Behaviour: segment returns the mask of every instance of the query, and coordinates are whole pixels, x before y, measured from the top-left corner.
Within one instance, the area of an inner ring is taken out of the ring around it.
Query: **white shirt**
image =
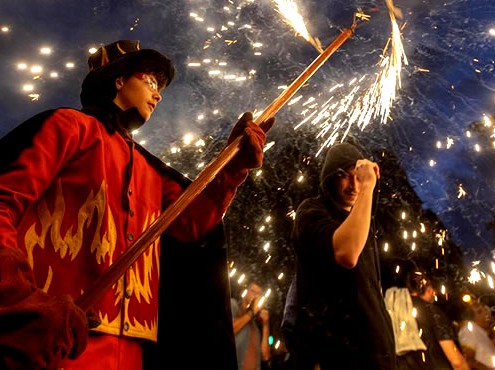
[[[468,347],[475,351],[475,360],[491,368],[495,369],[495,346],[489,338],[487,332],[475,323],[470,321],[470,322],[461,328],[458,335],[461,345]]]

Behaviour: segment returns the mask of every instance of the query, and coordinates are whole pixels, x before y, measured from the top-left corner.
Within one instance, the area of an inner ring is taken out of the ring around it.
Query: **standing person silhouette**
[[[372,227],[372,210],[375,187],[380,176],[378,164],[364,157],[357,147],[349,143],[333,145],[327,152],[320,174],[319,196],[304,200],[297,209],[292,235],[297,261],[295,285],[287,302],[285,315],[294,321],[287,332],[291,335],[286,339],[296,370],[313,370],[317,365],[322,370],[396,370],[394,337],[390,317],[385,307],[380,283],[379,262]]]
[[[471,369],[487,370],[491,370],[495,369],[495,345],[490,338],[489,334],[492,330],[494,321],[492,315],[490,307],[477,300],[473,300],[464,306],[463,319],[458,335],[462,351]]]
[[[418,327],[421,332],[421,339],[424,343],[426,347],[425,357],[420,353],[423,351],[413,351],[401,357],[410,364],[415,364],[425,369],[438,370],[445,370],[449,369],[462,370],[468,370],[469,367],[460,349],[457,344],[458,339],[452,323],[443,311],[439,307],[434,304],[436,293],[431,280],[424,272],[418,271],[411,271],[406,278],[406,285],[410,293],[413,305],[417,309],[416,319]]]
[[[231,300],[233,319],[233,325],[235,337],[238,366],[238,370],[262,370],[262,363],[268,363],[271,357],[269,341],[270,328],[269,325],[269,312],[262,300],[263,295],[262,287],[256,282],[253,281],[248,284],[244,295],[239,302],[233,298]]]

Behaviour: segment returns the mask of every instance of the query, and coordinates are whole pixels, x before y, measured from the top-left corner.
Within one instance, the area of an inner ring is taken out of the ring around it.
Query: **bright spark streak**
[[[493,279],[489,274],[487,277],[488,284],[491,289],[494,289],[494,283]]]
[[[34,90],[34,86],[30,84],[25,84],[24,86],[23,84],[22,90],[26,92],[30,92]]]
[[[370,87],[361,92],[365,75],[358,78],[354,77],[346,86],[353,88],[350,92],[334,101],[331,105],[323,105],[321,109],[327,113],[318,115],[319,118],[326,117],[325,121],[317,126],[320,130],[316,137],[326,137],[316,155],[317,156],[336,141],[343,141],[353,126],[357,125],[362,130],[368,126],[372,120],[379,117],[381,123],[386,123],[389,118],[392,105],[396,98],[396,93],[401,87],[401,78],[402,66],[408,64],[403,45],[401,32],[395,18],[401,11],[394,7],[391,0],[386,0],[389,7],[389,15],[391,22],[391,34],[385,46],[378,66],[378,70]],[[298,129],[306,121],[297,124]],[[337,85],[329,91],[336,90]],[[429,165],[435,165],[432,161]]]
[[[51,48],[47,47],[43,47],[40,49],[40,53],[43,55],[50,55],[52,51]]]
[[[355,109],[359,110],[359,114],[351,115],[355,117],[358,127],[363,129],[369,124],[370,120],[378,115],[381,117],[381,123],[386,123],[392,104],[395,100],[397,90],[401,88],[401,78],[402,64],[408,64],[401,38],[401,33],[397,23],[393,12],[389,12],[392,26],[392,33],[390,39],[391,46],[389,55],[386,54],[388,43],[385,48],[380,65],[380,70],[377,75],[375,82],[367,92],[363,99],[362,103],[356,105]]]
[[[275,143],[276,142],[272,141],[268,143],[267,143],[264,148],[263,151],[265,152],[267,151],[275,145]]]
[[[278,8],[276,9],[284,18],[285,22],[295,30],[297,34],[301,35],[302,37],[317,49],[319,53],[324,52],[318,39],[313,38],[309,33],[306,27],[304,20],[302,16],[299,12],[297,5],[293,0],[273,0]]]
[[[475,283],[480,281],[481,279],[481,275],[480,271],[476,269],[472,269],[468,278],[468,280],[471,284],[475,284]]]
[[[454,140],[451,138],[447,138],[447,142],[446,146],[448,150],[449,149],[454,145]]]
[[[290,0],[274,0],[278,7],[277,11],[285,17],[285,21],[300,35],[308,41],[309,41],[310,36],[305,24],[303,17],[299,13],[297,5],[294,1]]]

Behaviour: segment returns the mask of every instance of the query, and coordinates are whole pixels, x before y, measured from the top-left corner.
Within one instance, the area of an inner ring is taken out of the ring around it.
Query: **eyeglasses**
[[[157,79],[152,75],[147,74],[143,73],[136,73],[135,75],[138,79],[142,80],[148,85],[149,89],[153,92],[159,92]]]

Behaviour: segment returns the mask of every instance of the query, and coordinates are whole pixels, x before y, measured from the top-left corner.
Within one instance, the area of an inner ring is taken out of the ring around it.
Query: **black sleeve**
[[[237,370],[237,364],[231,307],[226,245],[224,241],[223,225],[221,224],[210,233],[204,241],[191,243],[180,243],[170,237],[162,236],[161,243],[158,340],[157,346],[153,344],[145,346],[144,369],[156,369],[157,363],[164,368],[173,368],[180,363],[183,370],[207,369],[224,370]]]
[[[433,322],[433,329],[435,337],[438,341],[445,340],[452,340],[456,341],[457,338],[455,333],[451,322],[442,310],[438,307],[433,304],[430,304],[429,308]]]

